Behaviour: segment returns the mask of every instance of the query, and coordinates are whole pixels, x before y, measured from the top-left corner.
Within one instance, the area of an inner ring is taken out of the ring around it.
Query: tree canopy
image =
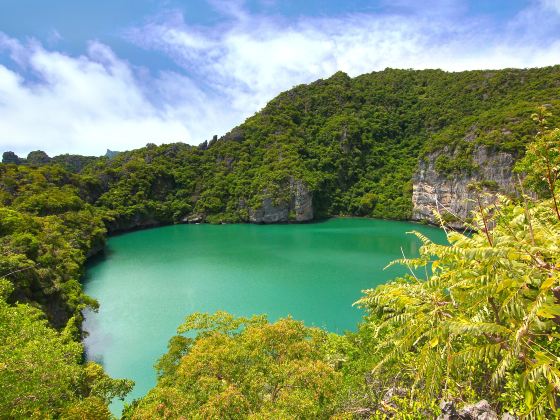
[[[412,207],[412,175],[426,152],[442,151],[436,167],[442,173],[461,174],[477,170],[471,157],[476,146],[509,153],[518,161],[520,175],[526,180],[515,198],[503,198],[474,216],[469,234],[449,232],[449,245],[437,245],[424,238],[420,258],[400,261],[411,268],[411,274],[365,293],[359,304],[368,312],[357,332],[338,337],[287,319],[270,324],[263,318],[237,319],[224,314],[189,316],[158,365],[159,384],[144,398],[127,408],[128,417],[223,417],[336,418],[402,416],[425,418],[436,415],[441,398],[467,403],[487,397],[495,409],[538,418],[558,416],[559,235],[559,133],[558,98],[559,66],[540,69],[458,72],[398,70],[388,69],[352,79],[343,73],[280,94],[262,110],[225,135],[195,147],[179,143],[143,148],[97,158],[68,155],[52,157],[35,150],[25,160],[7,151],[0,166],[0,350],[0,417],[107,418],[107,403],[130,389],[130,382],[110,379],[97,364],[83,363],[81,312],[98,304],[83,293],[80,282],[86,259],[103,247],[107,233],[184,221],[191,217],[213,223],[249,221],[249,212],[262,206],[265,199],[280,204],[294,199],[289,184],[298,180],[312,193],[315,218],[343,215],[409,219]],[[534,115],[537,125],[530,118],[538,104],[547,104]]]
[[[159,378],[157,386],[146,396],[127,408],[127,418],[271,418],[429,418],[437,417],[441,400],[466,404],[488,399],[494,411],[532,418],[555,418],[559,416],[560,367],[560,216],[556,213],[555,202],[559,180],[550,183],[550,169],[560,166],[560,144],[556,130],[542,129],[518,166],[520,170],[532,165],[525,188],[536,180],[549,187],[545,198],[539,200],[520,191],[516,200],[501,196],[499,200],[474,214],[469,232],[448,231],[448,244],[436,244],[418,232],[412,232],[422,241],[419,257],[394,261],[408,267],[411,273],[368,291],[357,303],[367,311],[357,332],[340,336],[306,328],[300,323],[289,319],[270,324],[264,318],[238,319],[224,313],[190,315],[177,332],[196,333],[195,337],[180,335],[170,340],[169,351],[157,364]]]

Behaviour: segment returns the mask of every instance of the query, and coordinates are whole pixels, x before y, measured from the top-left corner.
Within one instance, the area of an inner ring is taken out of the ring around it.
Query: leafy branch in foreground
[[[547,118],[553,115],[546,107],[540,106],[537,113],[532,115],[533,120],[538,124],[539,130],[533,142],[528,145],[525,157],[517,164],[517,169],[526,175],[526,181],[533,190],[538,193],[544,193],[544,196],[551,198],[554,210],[559,221],[560,219],[560,213],[557,194],[557,184],[560,177],[560,129],[549,130],[547,124]]]
[[[540,132],[535,143],[529,147],[521,168],[532,168],[527,182],[541,181],[547,185],[550,199],[546,201],[531,201],[525,196],[521,205],[500,196],[497,203],[475,215],[472,226],[476,229],[472,235],[448,232],[449,245],[440,245],[415,232],[423,244],[418,258],[396,261],[415,269],[424,268],[428,278],[420,280],[415,276],[406,276],[368,291],[357,303],[379,318],[374,328],[382,337],[373,350],[383,356],[373,370],[374,374],[392,364],[405,365],[413,373],[410,378],[412,397],[429,401],[445,398],[465,399],[486,398],[495,402],[498,408],[537,418],[559,415],[558,396],[560,389],[560,224],[556,195],[560,160],[558,130]]]

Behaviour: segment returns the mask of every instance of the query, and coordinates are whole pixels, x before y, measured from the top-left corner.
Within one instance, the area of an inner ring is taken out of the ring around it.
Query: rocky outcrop
[[[292,178],[286,187],[288,190],[286,195],[290,198],[286,200],[280,200],[270,197],[264,198],[260,207],[255,209],[251,208],[248,211],[249,217],[249,221],[253,223],[279,223],[292,221],[299,222],[311,221],[314,216],[312,198],[312,194],[305,183],[300,180],[296,180]]]
[[[440,405],[442,413],[437,418],[437,420],[499,420],[500,418],[491,406],[486,400],[482,400],[475,404],[468,405],[459,410],[456,409],[454,401],[443,401]],[[504,413],[501,418],[503,420],[513,420],[516,418],[508,413]]]
[[[22,160],[18,155],[11,151],[7,151],[3,153],[2,158],[2,163],[11,164],[18,164],[22,163]]]
[[[295,220],[298,222],[303,222],[312,220],[314,216],[312,191],[311,193],[303,181],[299,180],[294,182],[293,181],[291,187],[293,195],[293,200],[292,207],[295,214]]]
[[[169,222],[159,221],[155,215],[138,213],[131,216],[124,218],[125,217],[118,218],[108,223],[107,228],[109,234],[121,232],[133,231],[134,230],[149,228],[159,226],[170,223]]]
[[[468,220],[476,204],[477,193],[471,188],[472,184],[478,184],[486,194],[478,194],[485,205],[494,200],[496,193],[515,194],[516,176],[513,172],[515,160],[514,156],[508,153],[492,150],[485,146],[475,146],[472,158],[473,167],[469,170],[455,170],[448,174],[438,172],[436,161],[442,156],[452,159],[456,157],[454,152],[447,149],[430,153],[421,160],[417,171],[413,178],[413,220],[435,223],[434,211],[438,210],[451,227],[459,228],[464,227],[464,221]]]
[[[188,215],[182,218],[181,221],[183,223],[192,224],[196,224],[203,223],[204,221],[204,215],[196,213],[197,214],[194,214]]]

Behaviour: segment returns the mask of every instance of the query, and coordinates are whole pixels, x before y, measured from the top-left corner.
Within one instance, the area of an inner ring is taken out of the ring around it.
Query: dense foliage
[[[86,202],[89,198],[87,179],[70,173],[55,164],[37,168],[13,165],[0,165],[0,274],[10,280],[15,287],[10,301],[29,302],[42,308],[53,325],[61,328],[71,316],[81,316],[80,311],[89,305],[95,306],[95,302],[84,295],[79,282],[86,256],[95,249],[99,249],[104,245],[106,230],[100,211]]]
[[[149,144],[144,148],[97,158],[62,155],[51,158],[41,151],[33,151],[24,160],[7,151],[0,166],[0,206],[4,215],[0,223],[0,272],[13,282],[15,289],[12,300],[32,302],[45,310],[53,325],[60,327],[72,316],[78,316],[83,306],[96,304],[82,295],[78,281],[85,258],[102,247],[106,232],[192,220],[206,220],[210,222],[242,222],[269,197],[274,203],[291,202],[295,192],[288,186],[295,181],[302,182],[312,195],[315,218],[336,215],[355,215],[407,219],[411,214],[412,175],[420,155],[436,150],[446,150],[436,161],[440,171],[477,170],[471,161],[473,148],[482,145],[521,156],[527,141],[536,131],[528,116],[541,103],[558,104],[559,66],[541,69],[461,72],[390,70],[368,74],[352,79],[340,71],[328,79],[297,87],[278,96],[261,111],[223,137],[194,147],[179,143],[160,146]],[[547,117],[552,125],[558,121],[555,106],[548,106],[555,114]]]
[[[190,316],[178,332],[201,331],[194,339],[178,336],[170,341],[170,351],[158,362],[159,378],[157,386],[146,396],[128,409],[129,418],[166,418],[170,417],[203,418],[269,417],[286,418],[332,417],[337,418],[373,417],[422,418],[437,416],[441,399],[466,404],[488,399],[496,411],[535,418],[557,418],[560,414],[560,217],[556,210],[557,189],[560,183],[560,131],[548,131],[544,124],[545,109],[535,116],[542,126],[518,169],[532,167],[525,184],[543,184],[549,198],[540,201],[521,194],[518,203],[504,197],[473,216],[470,234],[448,231],[448,245],[435,244],[421,234],[415,233],[423,244],[418,258],[395,261],[410,268],[410,274],[366,292],[357,304],[366,309],[367,314],[358,331],[344,336],[295,334],[286,326],[298,324],[290,319],[267,325],[262,319],[236,320],[223,314]],[[316,382],[315,371],[306,372],[303,383],[292,383],[285,393],[304,392],[278,412],[270,411],[274,405],[279,375],[294,364],[300,366],[310,360],[299,353],[284,353],[275,346],[290,346],[293,342],[311,356],[314,364],[320,363],[322,379]],[[329,393],[327,411],[317,411],[318,390]],[[270,347],[268,334],[273,330],[277,334]]]
[[[527,142],[536,132],[528,117],[538,104],[550,104],[552,110],[558,109],[560,66],[540,69],[487,71],[451,73],[435,70],[386,70],[363,75],[352,79],[340,71],[328,79],[296,87],[278,96],[261,111],[220,139],[215,138],[196,147],[179,144],[160,146],[150,145],[138,150],[82,162],[74,156],[42,157],[35,152],[25,160],[6,154],[4,161],[38,165],[48,161],[89,176],[101,197],[91,197],[96,204],[112,210],[115,221],[111,228],[118,229],[180,221],[193,213],[211,222],[230,222],[247,221],[250,210],[262,206],[264,198],[271,198],[276,202],[285,202],[291,199],[288,186],[293,179],[302,181],[312,193],[316,218],[340,214],[406,219],[411,215],[411,180],[419,157],[428,152],[445,149],[437,164],[442,172],[477,169],[472,162],[472,151],[481,145],[521,156]],[[559,121],[557,113],[549,119],[554,125]]]
[[[487,397],[498,410],[541,416],[556,416],[558,388],[558,270],[559,224],[558,219],[559,147],[558,131],[549,131],[545,125],[558,126],[560,66],[539,69],[461,72],[386,70],[352,79],[340,72],[329,78],[285,92],[226,136],[194,147],[179,143],[145,148],[96,158],[67,155],[51,158],[41,151],[31,152],[25,160],[6,152],[0,167],[0,275],[3,279],[0,313],[0,417],[107,417],[106,403],[114,396],[123,396],[131,384],[109,379],[98,365],[82,363],[81,330],[82,310],[98,304],[83,293],[79,282],[86,258],[102,248],[108,232],[196,219],[217,222],[243,222],[269,198],[276,204],[293,201],[292,182],[299,181],[311,192],[315,218],[337,215],[357,215],[404,219],[411,217],[411,179],[419,159],[426,153],[438,152],[437,169],[448,173],[478,170],[471,160],[474,149],[481,146],[523,157],[526,144],[537,135],[519,166],[527,176],[526,187],[548,201],[538,202],[528,197],[521,203],[504,200],[475,217],[472,236],[450,233],[451,246],[435,245],[426,240],[419,259],[402,261],[409,266],[424,267],[425,279],[413,274],[367,293],[360,303],[369,312],[358,332],[341,336],[330,335],[285,319],[271,325],[261,318],[235,320],[225,315],[189,317],[158,366],[160,377],[156,388],[126,411],[133,418],[186,416],[219,418],[246,415],[281,418],[383,416],[401,413],[422,418],[436,413],[441,397],[469,403]],[[534,125],[528,117],[538,104],[546,103]],[[29,379],[22,382],[13,380],[20,374]]]
[[[131,390],[132,382],[127,380],[114,380],[108,377],[100,366],[92,362],[82,364],[82,345],[75,341],[77,330],[75,320],[71,320],[62,332],[58,332],[48,326],[41,311],[24,304],[10,306],[5,300],[11,289],[10,283],[4,279],[0,279],[0,418],[28,419],[32,418],[103,419],[109,418],[108,403],[115,397],[123,397]]]
[[[560,307],[557,298],[560,277],[558,273],[559,267],[560,223],[549,204],[513,205],[504,199],[494,210],[492,218],[486,212],[475,219],[479,232],[471,237],[452,232],[448,235],[452,246],[437,245],[422,237],[424,244],[420,258],[401,262],[416,268],[429,266],[432,274],[424,281],[411,275],[369,291],[359,303],[381,318],[376,328],[384,338],[372,350],[385,356],[374,368],[374,373],[397,363],[400,369],[406,366],[409,376],[407,381],[412,390],[418,389],[413,397],[428,401],[441,398],[456,398],[464,400],[483,397],[495,402],[499,407],[521,414],[533,413],[541,418],[558,414],[556,401],[560,384],[558,326]],[[486,236],[483,223],[496,224]],[[409,352],[415,357],[406,357]]]
[[[324,361],[327,351],[327,335],[324,331],[305,327],[302,322],[284,319],[270,325],[264,317],[235,318],[223,312],[214,315],[192,314],[177,331],[182,334],[197,331],[196,339],[179,335],[170,340],[169,351],[157,364],[159,375],[158,386],[145,397],[126,410],[125,418],[137,419],[174,418],[250,418],[254,419],[275,418],[327,418],[335,412],[337,392],[342,383],[342,375]]]
[[[107,192],[100,200],[100,204],[115,210],[119,227],[157,220],[178,221],[194,212],[211,222],[230,222],[247,221],[250,209],[258,208],[267,197],[279,202],[290,201],[289,182],[294,179],[303,181],[313,195],[313,204],[316,218],[341,214],[406,219],[411,215],[412,176],[419,157],[428,152],[446,149],[440,160],[441,171],[473,170],[472,153],[475,147],[483,146],[512,153],[516,157],[522,155],[526,144],[535,134],[535,127],[528,118],[538,105],[548,103],[556,114],[549,119],[552,124],[558,122],[560,66],[543,69],[484,71],[454,73],[432,70],[417,71],[389,69],[351,79],[341,71],[328,79],[297,87],[278,96],[261,111],[223,137],[202,144],[196,148],[178,144],[157,147],[153,145],[139,150],[120,154],[113,159],[102,159],[87,167],[84,172],[101,179]]]

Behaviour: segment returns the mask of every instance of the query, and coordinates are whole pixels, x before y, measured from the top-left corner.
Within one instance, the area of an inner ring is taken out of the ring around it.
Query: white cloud
[[[46,50],[37,44],[23,45],[12,39],[4,37],[1,45],[12,50],[19,61],[26,58],[23,68],[27,77],[0,65],[0,148],[21,153],[40,148],[52,154],[71,152],[101,154],[108,148],[120,150],[142,146],[148,142],[195,141],[203,135],[209,137],[212,133],[197,132],[196,118],[207,118],[211,110],[211,103],[199,89],[182,76],[174,73],[161,73],[155,78],[149,78],[148,87],[142,86],[130,65],[116,57],[108,46],[94,42],[89,45],[87,56],[73,57]],[[157,106],[150,100],[150,94],[158,95],[159,99]]]
[[[279,92],[298,84],[329,76],[337,70],[344,70],[352,76],[388,67],[409,68],[440,68],[452,71],[470,69],[544,66],[558,63],[560,44],[557,32],[560,16],[550,12],[559,2],[551,0],[536,0],[509,22],[499,27],[481,18],[467,18],[463,0],[436,0],[435,13],[414,9],[415,2],[400,0],[381,14],[363,14],[343,15],[336,18],[301,18],[293,20],[252,15],[244,9],[242,1],[228,2],[213,0],[212,5],[230,19],[211,28],[186,25],[180,13],[167,13],[141,27],[128,31],[128,39],[140,46],[157,51],[170,57],[183,68],[183,74],[172,72],[151,73],[135,67],[118,57],[105,45],[93,41],[85,56],[74,57],[47,50],[35,42],[24,44],[0,34],[0,51],[5,48],[18,66],[16,70],[0,67],[0,148],[21,151],[42,148],[52,153],[67,152],[102,153],[105,148],[120,149],[143,146],[147,141],[166,142],[181,140],[197,143],[215,134],[222,134],[256,111]]]
[[[560,0],[540,0],[542,5],[546,8],[550,10],[552,10],[559,14],[560,14]]]
[[[513,67],[529,67],[556,64],[560,55],[560,45],[555,38],[544,44],[531,34],[538,21],[541,37],[550,32],[552,24],[558,24],[558,19],[544,22],[545,7],[536,3],[520,13],[509,26],[497,27],[484,18],[467,18],[465,0],[435,0],[430,7],[417,8],[418,2],[399,0],[387,3],[384,14],[362,14],[346,15],[335,18],[302,18],[292,21],[248,14],[236,1],[228,10],[228,14],[235,17],[234,21],[217,29],[200,28],[187,25],[180,14],[167,15],[165,19],[152,22],[128,33],[132,41],[146,48],[164,52],[208,87],[226,97],[233,106],[223,109],[230,113],[237,113],[239,121],[261,107],[276,94],[297,84],[328,76],[341,69],[353,76],[387,67],[408,68],[440,68],[451,71]],[[408,13],[396,13],[405,9]]]

